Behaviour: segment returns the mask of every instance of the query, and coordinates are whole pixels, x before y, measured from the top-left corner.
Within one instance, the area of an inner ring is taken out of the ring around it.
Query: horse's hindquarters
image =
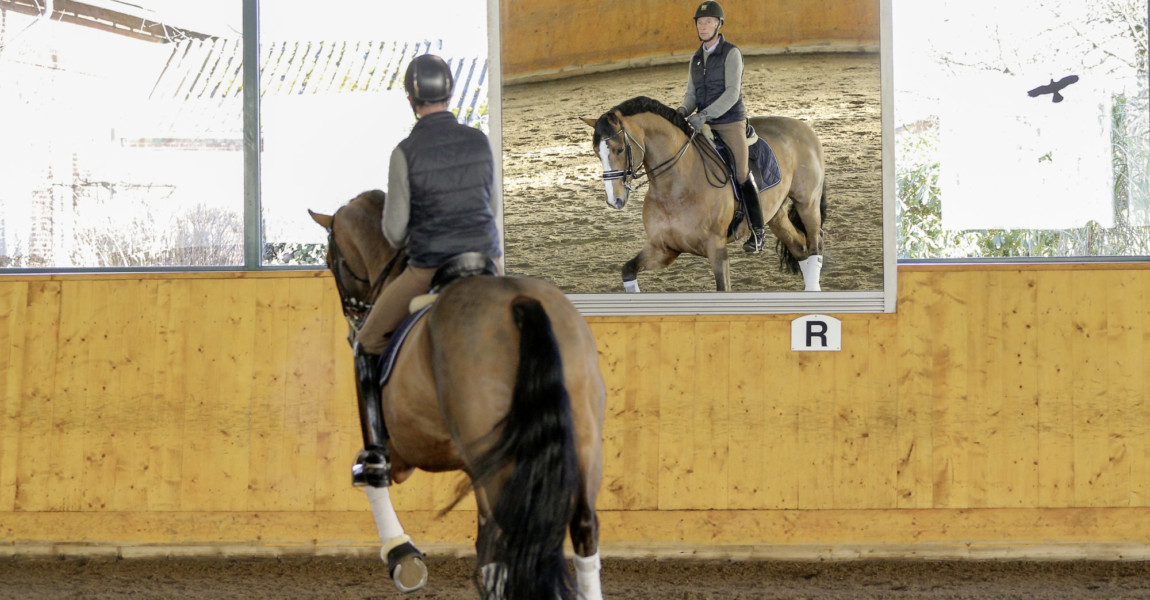
[[[577,419],[583,422],[587,413],[592,410],[601,417],[592,422],[601,423],[603,389],[594,341],[583,318],[560,290],[550,283],[534,279],[510,277],[476,277],[460,281],[445,289],[429,316],[430,339],[435,365],[435,379],[441,403],[465,444],[477,441],[498,425],[510,404],[519,362],[520,332],[512,317],[512,304],[519,296],[540,300],[548,317],[559,347],[565,380]],[[577,435],[585,436],[581,425]],[[594,407],[589,398],[599,401]]]

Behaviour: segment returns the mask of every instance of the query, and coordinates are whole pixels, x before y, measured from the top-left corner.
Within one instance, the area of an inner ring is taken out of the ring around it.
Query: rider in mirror
[[[727,41],[719,31],[724,23],[724,13],[720,4],[712,0],[706,0],[697,7],[694,19],[701,46],[691,59],[687,87],[682,104],[677,110],[696,130],[706,123],[718,134],[734,157],[736,175],[746,204],[752,232],[743,247],[746,252],[757,253],[762,250],[764,241],[764,226],[762,212],[754,182],[749,178],[747,134],[747,112],[743,101],[742,86],[743,60],[739,48]]]
[[[468,252],[480,252],[495,260],[501,256],[498,233],[491,205],[494,170],[493,157],[487,136],[478,129],[461,124],[447,107],[453,93],[453,78],[447,63],[438,56],[428,54],[415,57],[406,70],[404,84],[408,99],[417,120],[409,136],[396,147],[390,157],[388,189],[382,217],[383,234],[393,248],[406,250],[409,266],[379,294],[353,344],[359,406],[364,445],[353,467],[353,485],[377,487],[390,486],[390,465],[379,383],[379,355],[385,350],[389,336],[408,313],[412,299],[429,291],[436,269],[453,257]]]

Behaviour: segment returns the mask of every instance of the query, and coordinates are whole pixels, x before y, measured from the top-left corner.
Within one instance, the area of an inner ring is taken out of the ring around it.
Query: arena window
[[[1032,0],[1005,4],[985,2],[947,2],[944,9],[911,0],[895,0],[893,10],[895,143],[899,261],[1097,261],[1145,260],[1150,254],[1150,112],[1147,100],[1147,2],[1143,0]]]

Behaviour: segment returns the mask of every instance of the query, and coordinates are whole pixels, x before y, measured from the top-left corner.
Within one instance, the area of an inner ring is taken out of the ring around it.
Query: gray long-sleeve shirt
[[[410,187],[408,175],[408,169],[406,157],[400,148],[396,147],[391,154],[388,178],[388,192],[382,216],[382,228],[385,237],[394,248],[399,249],[406,245],[408,224],[410,217]]]
[[[724,74],[726,85],[724,92],[713,102],[708,107],[697,107],[695,97],[695,84],[691,76],[690,62],[688,66],[688,82],[682,105],[683,113],[690,116],[697,108],[707,121],[720,117],[733,107],[741,96],[741,84],[744,67],[741,51],[737,48],[732,48],[727,55],[724,67]],[[704,47],[703,61],[718,47],[719,39],[709,51]]]

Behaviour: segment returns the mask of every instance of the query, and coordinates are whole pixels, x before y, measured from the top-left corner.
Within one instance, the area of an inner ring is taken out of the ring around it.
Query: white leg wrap
[[[385,487],[381,488],[366,486],[364,489],[371,506],[374,519],[381,542],[386,545],[393,540],[405,534],[404,530],[398,519],[397,515],[390,500],[389,489]]]
[[[631,281],[625,281],[623,282],[625,293],[639,293],[640,291],[639,286],[637,280],[633,280]]]
[[[821,291],[820,282],[821,269],[823,264],[823,259],[822,255],[812,255],[804,260],[798,262],[804,279],[805,287],[805,291]]]
[[[577,586],[580,600],[603,600],[600,582],[601,561],[598,552],[586,558],[574,555],[574,563],[577,579]]]

